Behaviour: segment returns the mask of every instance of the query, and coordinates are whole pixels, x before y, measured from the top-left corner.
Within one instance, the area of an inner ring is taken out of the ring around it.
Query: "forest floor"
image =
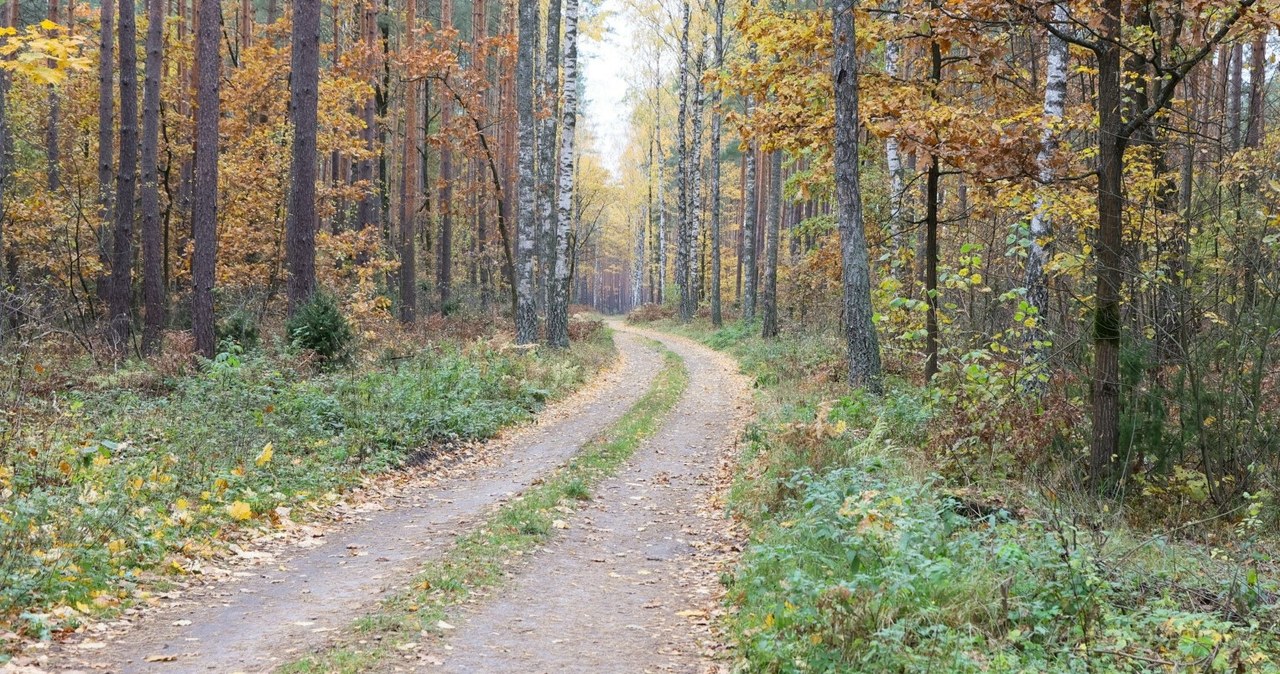
[[[164,672],[331,671],[549,672],[554,671],[715,671],[719,639],[712,633],[720,603],[719,575],[740,545],[719,504],[734,469],[733,448],[751,401],[735,362],[687,339],[613,325],[621,363],[589,388],[547,409],[533,425],[489,444],[461,463],[424,468],[392,479],[331,530],[309,527],[242,548],[238,567],[221,571],[216,581],[174,588],[158,606],[104,625],[103,629],[51,647],[30,671]],[[504,542],[499,548],[500,584],[451,603],[436,621],[410,606],[415,628],[408,633],[392,618],[397,598],[433,586],[421,573],[466,548],[471,537],[493,531],[505,509],[516,508],[620,426],[659,388],[670,365],[682,361],[687,380],[670,395],[670,405],[649,410],[653,428],[619,456],[616,473],[596,475],[592,494],[574,494],[573,508],[558,500],[538,547],[525,551]]]

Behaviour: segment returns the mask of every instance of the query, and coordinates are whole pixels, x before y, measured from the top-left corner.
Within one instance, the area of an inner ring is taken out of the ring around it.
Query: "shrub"
[[[290,341],[299,348],[311,351],[327,362],[343,362],[349,358],[349,349],[354,338],[354,334],[348,321],[339,309],[336,298],[331,294],[318,290],[307,303],[298,308],[296,313],[288,322],[286,328]]]
[[[256,348],[261,340],[256,319],[250,312],[240,309],[221,319],[215,327],[217,341],[221,343],[230,340],[247,350]]]
[[[663,305],[650,303],[651,304],[645,304],[631,311],[626,317],[627,322],[632,323],[638,323],[651,322],[663,319],[673,318],[675,315],[675,309]]]
[[[570,340],[574,342],[587,341],[595,338],[604,328],[604,322],[598,319],[590,319],[579,316],[574,316],[570,321],[568,327]]]

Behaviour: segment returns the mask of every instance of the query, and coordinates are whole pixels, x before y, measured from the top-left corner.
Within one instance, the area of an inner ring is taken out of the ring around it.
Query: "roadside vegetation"
[[[749,527],[750,542],[728,584],[729,625],[743,672],[855,671],[880,672],[1280,672],[1280,633],[1274,512],[1263,497],[1244,497],[1236,508],[1205,517],[1202,509],[1170,509],[1170,503],[1196,504],[1194,486],[1182,486],[1182,495],[1153,492],[1144,498],[1098,500],[1095,494],[1060,478],[1063,459],[1045,459],[1034,465],[1003,456],[996,437],[985,456],[959,460],[952,439],[960,419],[941,385],[925,388],[892,376],[882,398],[849,389],[839,376],[845,356],[842,340],[819,333],[764,341],[749,323],[714,330],[702,321],[682,327],[659,320],[657,325],[687,334],[737,357],[756,387],[760,417],[748,432],[729,508]],[[1044,420],[1028,419],[1040,444],[1051,448],[1058,430]]]
[[[339,313],[321,307],[300,311],[301,323],[289,325],[293,340],[259,344],[254,333],[226,337],[212,361],[168,353],[161,359],[127,362],[105,371],[84,357],[53,365],[50,342],[5,369],[16,376],[3,391],[6,414],[0,425],[0,653],[24,639],[48,637],[129,605],[141,590],[163,586],[167,578],[192,573],[253,531],[269,530],[316,513],[371,474],[397,468],[464,443],[489,438],[503,427],[529,419],[542,405],[577,387],[613,357],[612,339],[599,321],[574,321],[571,349],[540,351],[513,347],[508,336],[477,320],[456,319],[425,332],[393,328],[356,345],[349,333],[335,337],[335,327],[345,325]]]

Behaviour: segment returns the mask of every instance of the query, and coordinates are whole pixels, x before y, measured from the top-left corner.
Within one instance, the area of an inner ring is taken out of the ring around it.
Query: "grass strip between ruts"
[[[281,672],[366,672],[387,658],[417,650],[421,641],[443,631],[440,624],[449,609],[462,603],[477,592],[494,588],[505,582],[508,562],[549,541],[555,534],[555,509],[573,500],[588,500],[592,489],[630,458],[642,441],[654,435],[687,386],[688,374],[682,359],[656,341],[650,342],[663,356],[663,365],[647,392],[608,429],[584,445],[574,457],[547,478],[493,512],[479,527],[461,537],[443,557],[428,562],[414,579],[410,590],[385,600],[376,611],[357,620],[349,634],[343,636],[337,645],[283,667]]]

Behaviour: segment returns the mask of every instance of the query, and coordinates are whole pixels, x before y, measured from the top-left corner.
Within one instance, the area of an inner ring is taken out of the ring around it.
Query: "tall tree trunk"
[[[57,87],[50,85],[48,94],[49,112],[46,129],[46,145],[47,187],[51,193],[55,193],[61,189],[59,122],[61,115],[61,103]],[[59,4],[58,0],[48,0],[48,20],[56,24],[60,19]]]
[[[320,0],[293,0],[290,94],[290,108],[293,127],[289,199],[286,229],[286,245],[288,261],[288,302],[290,315],[295,314],[310,298],[315,290],[315,242],[317,223],[316,204],[317,156],[317,117],[319,73],[319,47],[321,8]]]
[[[722,125],[721,90],[719,86],[713,88],[710,148],[711,164],[711,281],[710,296],[712,325],[718,327],[722,326],[721,287],[721,219],[722,215],[721,192],[721,129]],[[718,72],[724,67],[724,24],[725,0],[714,0],[715,22],[714,53],[714,66]]]
[[[533,71],[539,20],[538,0],[518,0],[518,23],[519,27],[515,90],[518,124],[518,196],[515,268],[515,318],[516,341],[519,345],[535,343],[538,336],[533,273],[537,200],[535,192],[535,120],[532,90],[535,81]]]
[[[1249,92],[1248,123],[1244,143],[1245,147],[1255,148],[1260,146],[1264,131],[1264,114],[1265,106],[1267,57],[1266,59],[1266,34],[1260,32],[1251,45],[1250,86]]]
[[[766,230],[764,279],[761,290],[762,308],[762,337],[768,339],[777,338],[779,331],[777,305],[777,273],[779,254],[780,217],[782,206],[783,183],[782,178],[782,152],[778,150],[771,153],[769,158],[770,184],[765,221]]]
[[[547,328],[548,342],[552,347],[569,347],[568,314],[570,271],[569,259],[570,229],[574,191],[575,141],[578,100],[577,92],[578,76],[577,72],[579,0],[565,0],[564,24],[565,28],[563,56],[564,86],[562,121],[560,127],[559,174],[557,229],[555,236],[554,274],[548,310]]]
[[[756,205],[758,198],[757,160],[756,143],[749,139],[745,154],[743,207],[742,226],[742,247],[743,287],[741,301],[741,314],[743,322],[752,322],[755,318],[757,291],[757,281],[756,236],[758,211]],[[752,100],[747,96],[746,105],[748,119],[751,113]]]
[[[695,316],[702,294],[703,167],[702,156],[703,117],[705,103],[702,76],[705,70],[705,44],[695,56],[692,76],[693,100],[691,115],[691,139],[688,166],[690,189],[688,238],[689,260],[687,267],[689,294],[689,317]]]
[[[1229,149],[1233,151],[1237,150],[1241,147],[1242,137],[1242,105],[1243,83],[1243,44],[1237,43],[1230,47],[1230,72],[1227,96],[1227,119],[1229,142]]]
[[[682,321],[691,320],[693,312],[690,283],[691,252],[689,231],[691,227],[690,192],[690,160],[686,129],[688,116],[689,46],[689,34],[691,9],[689,0],[681,0],[681,31],[679,44],[677,141],[678,169],[677,177],[679,198],[678,210],[676,265],[676,279],[679,291],[679,316]]]
[[[164,247],[162,239],[159,194],[158,158],[161,84],[163,61],[164,0],[147,0],[148,27],[145,45],[146,54],[145,77],[143,92],[143,126],[141,142],[141,190],[142,236],[144,262],[143,277],[144,324],[142,345],[144,354],[155,353],[159,345],[161,333],[165,320],[165,290],[163,278]]]
[[[419,157],[417,132],[420,121],[418,117],[418,82],[407,81],[404,97],[405,142],[403,153],[399,227],[399,253],[400,261],[399,280],[400,302],[399,311],[401,323],[411,323],[416,320],[417,296],[415,224],[417,213],[418,175]],[[417,8],[415,0],[407,0],[405,11],[405,53],[411,53],[415,50]]]
[[[377,7],[371,0],[365,5],[363,17],[363,36],[365,53],[364,75],[369,81],[371,88],[370,93],[364,102],[363,109],[364,128],[362,132],[364,144],[367,156],[359,162],[358,179],[365,184],[365,191],[358,207],[358,226],[362,228],[374,225],[378,222],[378,191],[374,185],[374,173],[377,118],[376,114],[378,81],[376,63],[377,19]]]
[[[894,252],[892,266],[893,275],[905,286],[909,285],[912,277],[909,256],[910,244],[906,233],[909,216],[907,208],[905,170],[898,137],[891,135],[885,140],[886,163],[890,181],[889,200],[889,229]],[[891,82],[898,80],[901,74],[902,44],[899,39],[888,39],[885,44],[885,72]],[[901,21],[900,0],[890,0],[886,4],[886,12],[890,14],[890,19],[895,25]]]
[[[115,215],[109,308],[111,333],[115,348],[122,351],[131,330],[132,270],[134,258],[134,201],[137,176],[138,142],[138,110],[135,0],[119,0],[119,61],[120,121],[119,125],[120,155],[116,182]]]
[[[199,4],[196,44],[196,68],[198,72],[197,103],[195,126],[195,155],[193,167],[192,233],[193,237],[192,280],[192,324],[197,350],[207,358],[213,358],[215,351],[213,289],[215,284],[219,127],[219,92],[221,76],[221,60],[219,48],[220,20],[220,0],[197,0]]]
[[[1030,222],[1026,269],[1026,302],[1033,311],[1033,326],[1026,335],[1026,354],[1030,375],[1024,381],[1024,390],[1036,394],[1042,393],[1047,376],[1044,370],[1049,348],[1047,324],[1049,301],[1047,279],[1045,270],[1050,258],[1053,233],[1053,225],[1048,215],[1049,203],[1041,194],[1037,198]],[[1049,32],[1046,69],[1046,84],[1043,106],[1044,127],[1041,133],[1041,146],[1037,159],[1038,176],[1042,191],[1047,188],[1056,180],[1052,163],[1060,145],[1060,138],[1055,127],[1064,115],[1067,89],[1068,42]],[[1054,6],[1054,24],[1062,31],[1068,30],[1068,19],[1065,7],[1060,4]]]
[[[110,223],[112,219],[112,192],[114,172],[114,46],[115,41],[113,29],[115,3],[110,0],[101,0],[100,10],[99,81],[98,126],[98,193],[99,211],[98,242],[99,259],[105,271],[98,278],[98,293],[101,299],[109,301],[111,283],[107,271],[111,265]]]
[[[938,288],[937,264],[939,255],[938,238],[940,196],[940,163],[936,152],[931,154],[926,177],[926,199],[924,256],[924,283],[927,308],[926,319],[926,359],[924,373],[926,382],[931,381],[939,370],[939,334],[938,307],[941,299]],[[935,38],[930,43],[930,68],[931,96],[936,102],[941,81],[943,64],[941,46]]]
[[[841,244],[844,327],[849,357],[848,379],[851,387],[861,387],[877,395],[882,389],[881,359],[871,303],[870,271],[859,181],[859,156],[858,65],[856,50],[856,24],[852,0],[834,0],[832,7],[835,49],[833,61],[833,79],[835,94],[835,137],[834,156],[835,188],[838,205],[838,222]]]
[[[1093,424],[1090,457],[1091,475],[1099,485],[1108,479],[1119,449],[1120,386],[1119,363],[1121,337],[1120,293],[1123,277],[1121,263],[1123,196],[1123,160],[1128,139],[1125,135],[1122,108],[1123,74],[1121,64],[1121,0],[1103,0],[1100,43],[1098,50],[1097,103],[1099,117],[1098,150],[1099,175],[1097,192],[1098,226],[1095,260],[1097,281],[1095,295],[1095,323],[1094,327],[1095,359],[1092,387]]]
[[[454,104],[447,87],[442,86],[440,93],[440,130],[441,134],[440,157],[440,189],[439,193],[440,229],[436,278],[440,301],[440,311],[442,315],[447,312],[451,294],[453,258],[453,192],[454,166],[452,142],[449,129],[452,124]],[[446,31],[451,30],[453,26],[453,5],[451,0],[441,0],[441,28]]]
[[[539,73],[539,104],[542,112],[537,125],[537,178],[538,208],[535,279],[538,306],[545,310],[549,303],[554,272],[555,243],[557,210],[556,190],[558,169],[556,160],[558,108],[557,103],[560,92],[560,48],[561,0],[547,0],[547,20],[543,56],[543,66]]]

